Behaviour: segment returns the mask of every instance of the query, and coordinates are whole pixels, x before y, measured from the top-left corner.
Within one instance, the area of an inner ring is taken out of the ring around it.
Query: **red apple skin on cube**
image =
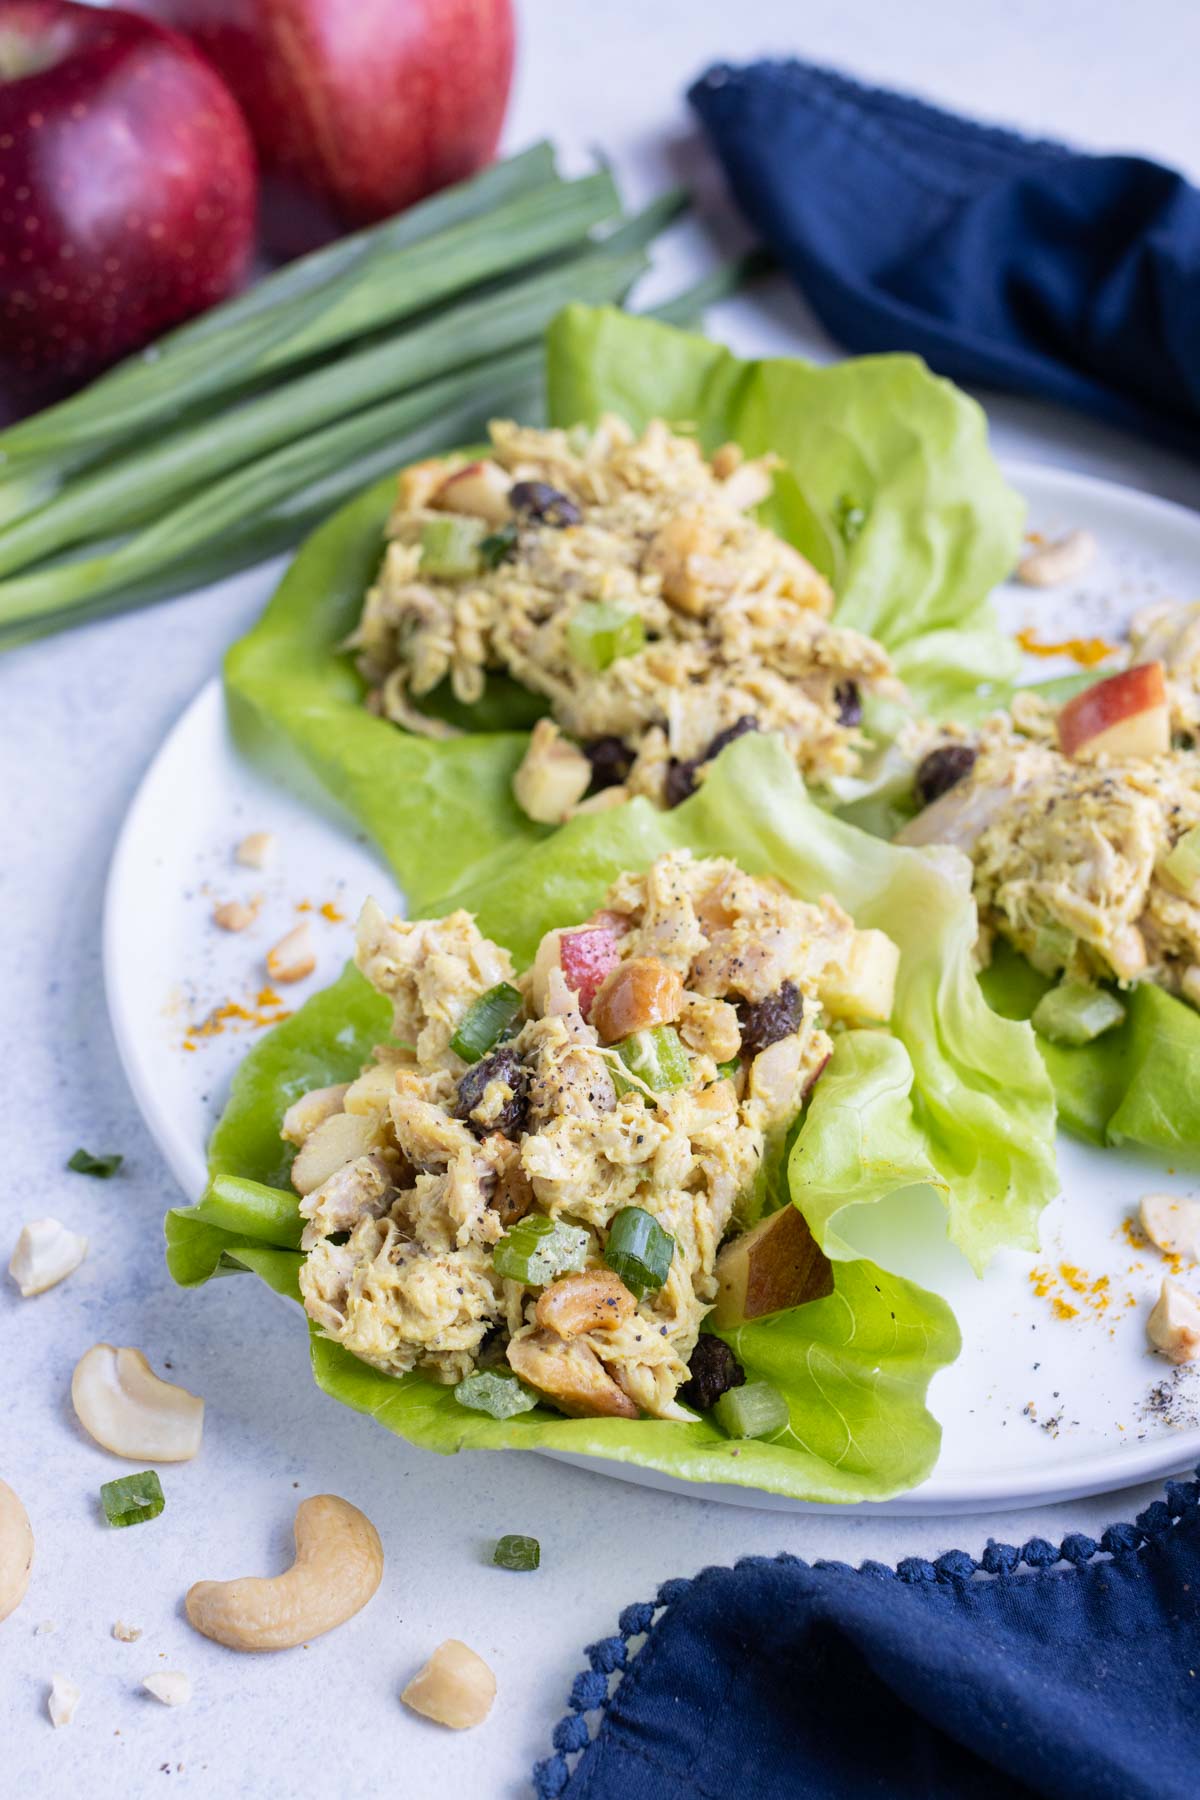
[[[597,926],[562,932],[559,944],[559,959],[567,986],[578,994],[581,1014],[587,1019],[596,994],[604,979],[620,961],[619,934],[607,926]]]
[[[1163,754],[1170,749],[1170,718],[1162,663],[1150,662],[1122,671],[1095,684],[1070,700],[1061,710],[1058,721],[1059,744],[1064,754],[1078,760],[1094,760],[1103,755],[1113,759],[1147,759]]]
[[[257,145],[266,180],[265,228],[273,248],[285,254],[309,245],[336,225],[363,225],[381,219],[476,171],[494,155],[511,85],[515,39],[512,0],[144,0],[151,14],[187,34],[219,67],[243,107]]]
[[[0,368],[9,391],[39,397],[60,391],[227,296],[243,280],[252,254],[257,196],[254,150],[239,108],[218,74],[186,40],[128,12],[70,4],[68,0],[0,0]]]

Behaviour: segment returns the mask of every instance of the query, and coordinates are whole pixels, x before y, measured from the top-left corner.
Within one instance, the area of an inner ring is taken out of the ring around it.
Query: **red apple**
[[[11,389],[60,388],[144,344],[168,328],[226,296],[243,279],[251,252],[257,199],[253,149],[245,123],[221,78],[185,40],[135,15],[53,0],[0,0],[0,365]]]
[[[1156,661],[1129,668],[1095,684],[1066,703],[1058,717],[1059,743],[1063,753],[1078,760],[1094,760],[1102,755],[1114,758],[1152,758],[1170,749],[1170,724],[1163,665]]]
[[[596,994],[604,979],[621,960],[619,944],[620,934],[610,927],[602,925],[562,932],[559,947],[560,963],[567,986],[578,994],[581,1014],[587,1018]]]
[[[437,189],[468,176],[491,158],[497,144],[511,81],[514,44],[512,0],[142,0],[148,12],[190,36],[223,72],[249,120],[274,200],[267,213],[276,247],[293,250],[330,221],[360,225],[390,215]],[[297,219],[297,197],[311,209],[305,220]],[[285,207],[294,215],[281,224]]]

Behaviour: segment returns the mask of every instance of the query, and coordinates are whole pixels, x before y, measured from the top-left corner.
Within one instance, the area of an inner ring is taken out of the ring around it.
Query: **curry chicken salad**
[[[611,805],[635,793],[669,807],[692,793],[710,761],[730,739],[753,727],[781,732],[807,781],[815,785],[858,770],[863,699],[869,693],[902,696],[884,648],[862,634],[829,623],[835,597],[828,583],[792,546],[748,515],[771,491],[775,458],[747,459],[730,443],[707,460],[694,440],[655,420],[638,438],[615,416],[592,430],[542,431],[496,422],[487,458],[450,457],[417,465],[402,474],[382,567],[352,640],[375,709],[411,730],[437,735],[450,729],[420,710],[420,701],[446,680],[459,702],[478,702],[490,671],[504,671],[549,703],[513,786],[519,804],[534,820],[558,824],[580,807]]]
[[[902,843],[955,845],[972,858],[984,961],[996,934],[1008,940],[1042,973],[1062,980],[1043,1001],[1034,1023],[1061,1042],[1084,1042],[1120,1021],[1124,1013],[1116,996],[1094,985],[1104,979],[1125,985],[1148,980],[1200,1007],[1200,761],[1193,746],[1197,719],[1196,686],[1184,665],[1190,652],[1184,621],[1158,614],[1133,628],[1133,653],[1150,637],[1161,645],[1178,640],[1181,654],[1170,675],[1161,660],[1139,662],[1085,690],[1058,710],[1030,690],[971,734],[957,728],[918,728],[926,741],[915,779],[922,810],[898,835]]]
[[[683,1404],[706,1408],[744,1378],[725,1342],[700,1328],[710,1311],[723,1326],[833,1291],[831,1271],[793,1205],[741,1229],[762,1207],[766,1166],[830,1057],[836,1023],[886,1022],[891,1012],[899,951],[881,931],[860,930],[832,899],[803,903],[774,880],[749,876],[732,863],[674,851],[614,882],[600,909],[582,926],[548,932],[523,974],[464,910],[437,920],[390,920],[369,900],[358,922],[356,964],[393,1007],[396,1047],[383,1047],[355,1082],[310,1093],[289,1108],[282,1134],[299,1147],[292,1170],[304,1222],[301,1287],[305,1308],[322,1332],[368,1363],[397,1376],[416,1369],[454,1387],[459,1400],[502,1417],[543,1401],[571,1416],[689,1418]]]

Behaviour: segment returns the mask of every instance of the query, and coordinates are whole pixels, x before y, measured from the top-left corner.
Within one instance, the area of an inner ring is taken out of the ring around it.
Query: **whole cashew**
[[[0,1479],[0,1621],[9,1616],[21,1602],[28,1587],[33,1559],[34,1543],[29,1519],[18,1496],[4,1481]]]
[[[232,1649],[256,1652],[284,1649],[300,1645],[348,1620],[370,1600],[381,1582],[384,1550],[374,1526],[357,1507],[333,1495],[319,1495],[300,1502],[294,1522],[296,1557],[291,1569],[273,1578],[248,1577],[226,1582],[199,1581],[187,1591],[186,1609],[189,1620],[200,1633]]]

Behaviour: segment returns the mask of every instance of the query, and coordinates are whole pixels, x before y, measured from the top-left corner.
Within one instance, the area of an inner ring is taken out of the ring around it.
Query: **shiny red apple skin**
[[[0,82],[0,371],[8,391],[69,386],[228,295],[244,278],[252,252],[257,195],[253,147],[245,122],[220,76],[187,41],[125,11],[101,11],[63,0],[0,0],[0,29],[6,69],[33,67]]]
[[[267,223],[278,248],[280,205],[310,205],[308,239],[315,237],[312,220],[358,226],[383,218],[476,171],[492,158],[502,125],[512,76],[515,37],[512,0],[145,0],[147,11],[188,35],[219,66],[249,119],[273,201]]]
[[[1116,759],[1147,758],[1166,753],[1170,747],[1170,723],[1163,665],[1157,661],[1132,667],[1095,684],[1066,703],[1058,717],[1059,746],[1065,754],[1077,760],[1094,760],[1102,755]]]

